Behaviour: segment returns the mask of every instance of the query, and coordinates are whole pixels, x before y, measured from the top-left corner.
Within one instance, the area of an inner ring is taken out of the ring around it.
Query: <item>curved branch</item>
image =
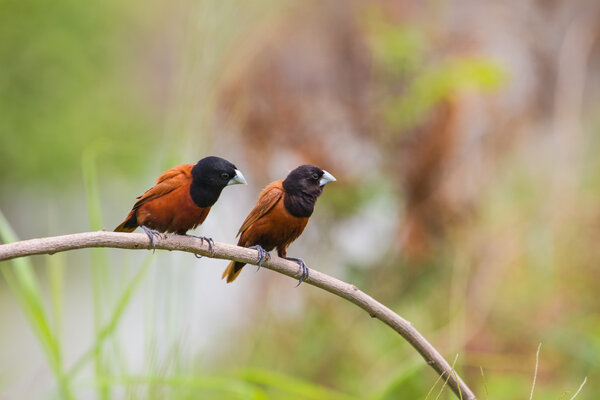
[[[449,364],[440,354],[409,322],[354,286],[315,270],[311,269],[309,278],[305,282],[348,300],[366,311],[371,317],[379,319],[397,332],[414,347],[437,373],[448,380],[448,384],[459,398],[467,400],[477,399],[466,384],[461,380]],[[144,234],[98,231],[27,240],[0,245],[0,261],[26,256],[41,254],[47,254],[83,248],[104,247],[131,249],[150,249],[148,238]],[[256,250],[215,242],[212,255],[207,244],[192,236],[174,235],[167,235],[165,239],[156,241],[156,249],[184,251],[214,258],[233,260],[256,265],[258,254]],[[264,267],[291,277],[295,276],[298,270],[298,264],[278,257],[273,256],[262,264]]]

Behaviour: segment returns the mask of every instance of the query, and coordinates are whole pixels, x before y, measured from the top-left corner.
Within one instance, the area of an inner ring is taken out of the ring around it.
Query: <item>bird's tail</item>
[[[225,270],[222,275],[222,279],[226,279],[227,284],[232,282],[237,278],[245,264],[245,263],[233,261],[229,263],[229,264]]]
[[[132,211],[127,217],[121,224],[114,229],[114,232],[133,232],[138,226],[137,220],[137,216]]]

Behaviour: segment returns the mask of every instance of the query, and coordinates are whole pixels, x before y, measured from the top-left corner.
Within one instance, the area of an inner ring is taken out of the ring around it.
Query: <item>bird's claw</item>
[[[201,240],[201,244],[204,244],[204,241],[206,241],[208,245],[211,257],[214,257],[215,253],[214,252],[214,240],[211,238],[202,236],[188,235],[190,236]],[[194,255],[198,258],[202,258],[202,256],[198,254]]]
[[[270,256],[268,252],[263,248],[259,245],[254,245],[247,248],[258,250],[258,266],[257,271],[260,270],[260,269],[265,258],[270,258]]]
[[[297,285],[295,286],[297,287],[304,281],[309,278],[309,269],[303,259],[299,258],[290,257],[286,257],[284,258],[288,260],[297,262],[299,265],[298,273],[297,274],[300,278]]]
[[[153,253],[155,252],[155,242],[154,238],[156,237],[160,239],[164,239],[167,237],[163,233],[153,230],[149,228],[144,225],[141,225],[141,227],[147,235],[149,238],[151,245],[152,245]]]

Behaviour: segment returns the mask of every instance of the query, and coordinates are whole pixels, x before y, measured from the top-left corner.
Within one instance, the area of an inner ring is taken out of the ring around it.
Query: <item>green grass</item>
[[[18,258],[5,263],[0,263],[0,270],[26,317],[43,350],[49,365],[54,375],[62,398],[73,399],[70,383],[65,377],[62,362],[62,356],[58,326],[59,317],[55,317],[55,325],[53,329],[44,301],[42,291],[31,260],[27,258]],[[0,239],[4,242],[15,242],[19,239],[0,210]],[[53,295],[53,304],[57,305],[60,301],[60,293],[56,293],[56,286],[54,286]],[[53,278],[57,279],[56,267]]]
[[[94,307],[94,318],[96,329],[95,340],[90,349],[84,352],[69,371],[65,372],[62,362],[62,353],[60,337],[63,315],[64,270],[67,256],[60,254],[46,258],[49,278],[51,313],[46,310],[47,305],[34,266],[29,258],[19,258],[0,264],[0,270],[28,320],[32,331],[36,336],[45,353],[49,365],[55,376],[61,398],[72,399],[73,395],[72,387],[77,374],[93,359],[98,382],[104,382],[101,377],[108,375],[110,366],[104,358],[106,342],[114,335],[123,314],[152,264],[149,256],[128,283],[120,294],[114,307],[108,315],[107,322],[103,322],[104,305],[108,303],[110,297],[109,286],[108,264],[105,251],[101,249],[90,250],[92,261],[92,280]],[[99,196],[93,159],[88,157],[84,162],[84,172],[88,197],[91,229],[96,230],[102,225]],[[0,237],[3,242],[12,242],[20,240],[0,211]],[[111,398],[109,387],[105,385],[99,385],[98,397],[104,399]]]
[[[269,370],[253,368],[240,371],[239,375],[243,380],[269,388],[272,391],[279,392],[278,396],[274,395],[274,398],[291,399],[332,400],[357,400],[358,398],[303,380],[284,374]]]
[[[112,330],[103,328],[103,308],[112,296],[110,284],[111,280],[110,271],[105,249],[90,249],[91,255],[91,270],[94,325],[96,339],[96,343],[93,347],[93,355],[96,377],[98,378],[107,374],[107,367],[103,352],[104,339],[111,334]],[[83,178],[86,190],[89,224],[91,232],[101,229],[103,225],[102,211],[97,178],[96,161],[97,152],[101,151],[101,145],[97,144],[87,148],[83,155],[82,166]],[[98,399],[106,400],[111,397],[109,387],[105,385],[98,385]]]
[[[180,399],[193,399],[203,395],[203,398],[265,400],[269,399],[264,390],[260,387],[243,381],[228,377],[192,375],[194,376],[179,375],[168,377],[146,375],[148,376],[127,376],[109,377],[104,380],[104,384],[117,387],[119,386],[132,387],[142,386],[148,388],[147,393],[141,396],[132,395],[132,398],[157,398]],[[153,395],[152,390],[159,392],[160,396]]]

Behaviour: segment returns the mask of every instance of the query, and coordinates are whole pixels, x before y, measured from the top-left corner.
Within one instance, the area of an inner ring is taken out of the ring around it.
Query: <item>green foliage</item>
[[[141,111],[149,105],[144,104],[135,80],[134,45],[131,34],[125,35],[123,28],[135,22],[131,3],[110,0],[99,3],[87,3],[69,0],[58,0],[51,5],[41,0],[9,0],[0,2],[0,122],[0,181],[20,181],[37,178],[49,183],[65,184],[78,174],[78,166],[82,151],[92,141],[103,139],[112,144],[106,162],[121,167],[135,168],[143,154],[137,148],[153,149],[152,140],[157,134],[149,111]],[[122,65],[130,65],[131,70],[124,70]],[[118,58],[122,61],[118,64],[113,61]]]
[[[207,375],[176,375],[167,377],[151,376],[133,377],[125,376],[105,379],[103,384],[112,386],[141,387],[149,388],[143,395],[130,395],[131,399],[145,398],[150,399],[191,399],[205,398],[215,399],[266,400],[270,399],[260,387],[229,377],[223,377]]]
[[[428,111],[441,101],[449,99],[461,91],[492,91],[502,86],[505,80],[505,74],[500,66],[491,60],[480,57],[472,57],[468,58],[452,59],[445,60],[434,66],[428,66],[419,71],[411,80],[407,87],[399,97],[392,97],[384,103],[382,109],[383,119],[391,129],[398,130],[408,129],[423,121]]]
[[[371,8],[367,14],[365,22],[365,27],[368,33],[369,45],[373,55],[377,67],[384,73],[389,73],[396,77],[400,77],[404,74],[413,74],[421,67],[425,60],[425,55],[426,40],[422,30],[418,27],[407,24],[392,24],[378,8]]]
[[[426,39],[422,28],[405,23],[392,23],[378,8],[372,8],[366,20],[366,27],[370,45],[381,85],[381,119],[391,132],[400,132],[410,129],[424,121],[427,114],[434,106],[464,91],[492,92],[504,86],[507,80],[507,73],[501,65],[491,59],[480,56],[449,57],[430,60],[431,46]]]
[[[420,358],[405,366],[388,384],[380,394],[372,397],[377,400],[391,400],[406,397],[410,392],[416,397],[423,393],[421,385],[419,383],[419,374],[422,374],[425,365]]]
[[[311,382],[306,381],[287,375],[268,370],[254,368],[242,371],[239,375],[245,381],[260,385],[269,389],[269,399],[291,399],[332,400],[351,400],[356,398],[321,386]]]

